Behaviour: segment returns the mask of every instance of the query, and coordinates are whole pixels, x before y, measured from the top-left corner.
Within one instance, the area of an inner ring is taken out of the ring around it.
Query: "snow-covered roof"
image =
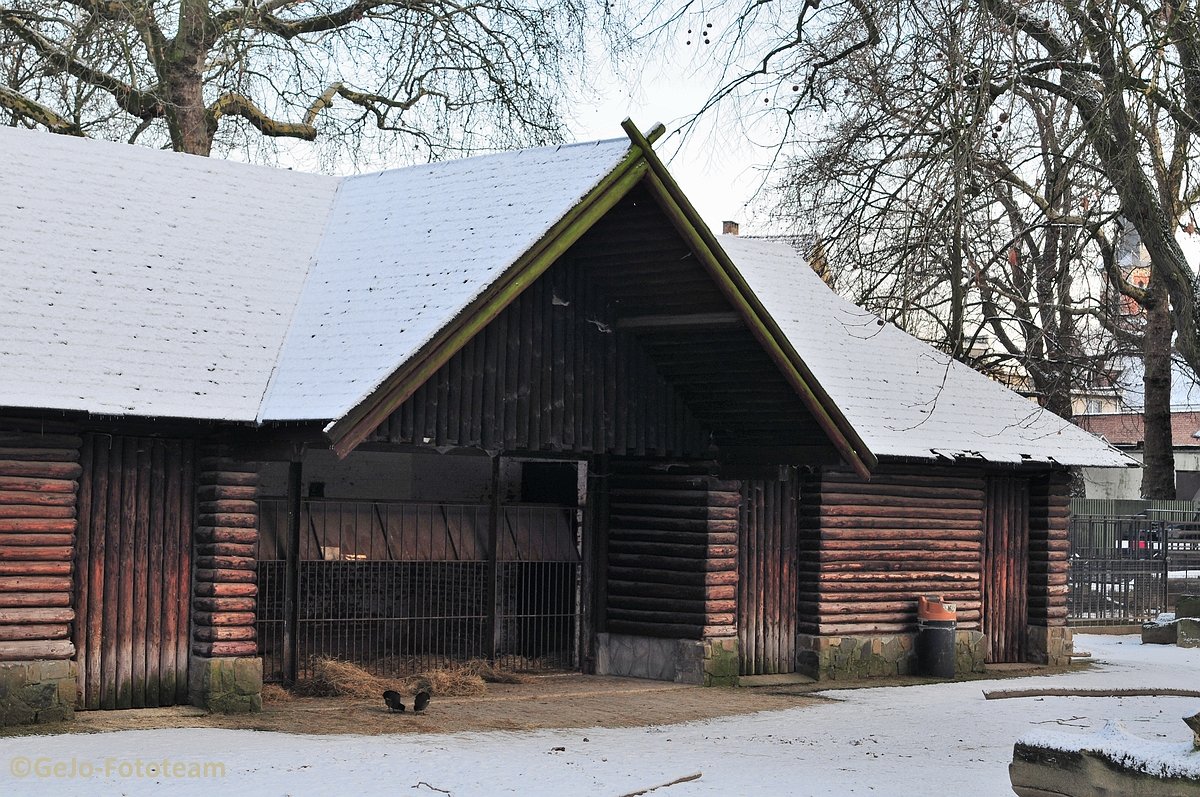
[[[0,204],[0,277],[5,287],[0,315],[0,406],[78,410],[101,414],[253,421],[339,419],[466,307],[606,176],[630,151],[628,139],[526,150],[345,178],[330,177],[0,127],[0,161],[6,165]]]
[[[1132,461],[1101,440],[938,351],[836,294],[812,271],[794,248],[778,241],[719,236],[720,244],[816,378],[874,454],[885,457],[974,459],[995,463],[1056,463],[1064,465],[1127,466]]]
[[[531,248],[623,159],[630,149],[627,138],[587,144],[534,149],[408,168],[346,179],[340,189],[259,417],[274,420],[336,419],[344,415],[414,354]]]
[[[519,151],[341,179],[0,127],[0,159],[6,166],[0,206],[0,277],[5,287],[0,315],[0,406],[78,410],[101,414],[192,418],[253,422],[304,420],[338,421],[457,319],[629,156],[627,139]],[[1112,448],[834,295],[785,243],[727,237],[721,240],[750,285],[850,424],[875,455],[1122,466],[1130,462]]]
[[[90,141],[0,126],[0,281],[0,406],[82,410],[100,414],[232,419],[255,418],[339,181],[335,178],[184,155],[101,141]]]

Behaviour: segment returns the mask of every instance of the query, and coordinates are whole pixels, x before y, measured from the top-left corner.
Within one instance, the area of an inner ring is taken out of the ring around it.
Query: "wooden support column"
[[[299,456],[289,463],[289,471],[287,493],[287,534],[285,548],[285,582],[283,644],[283,675],[286,683],[294,683],[298,675],[299,645],[299,571],[301,518],[302,514],[301,497],[303,470],[302,460]]]
[[[499,616],[500,597],[499,558],[499,548],[501,513],[501,459],[499,455],[493,455],[491,459],[491,490],[487,552],[488,556],[488,568],[487,573],[488,583],[486,601],[488,629],[487,640],[489,660],[494,662],[499,655],[502,628]]]
[[[231,458],[223,447],[209,446],[202,450],[199,463],[193,629],[192,653],[207,657],[252,656],[257,655],[256,623],[258,516],[257,500],[258,465]]]

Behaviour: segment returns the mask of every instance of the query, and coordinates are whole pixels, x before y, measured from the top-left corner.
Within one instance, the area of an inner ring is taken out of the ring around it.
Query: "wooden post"
[[[488,629],[487,640],[489,661],[495,661],[499,654],[502,627],[499,618],[499,589],[500,585],[499,572],[499,548],[501,513],[501,459],[498,454],[492,456],[491,495],[488,536],[488,570],[487,615]]]
[[[303,471],[302,454],[298,454],[289,464],[289,472],[287,494],[287,539],[285,553],[285,592],[283,638],[283,677],[290,685],[296,681],[298,674],[299,588],[299,575],[302,477]]]

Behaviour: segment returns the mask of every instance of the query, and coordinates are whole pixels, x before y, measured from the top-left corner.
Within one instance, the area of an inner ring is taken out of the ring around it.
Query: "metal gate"
[[[738,624],[740,671],[742,675],[790,673],[795,671],[795,649],[798,593],[797,566],[797,514],[798,486],[794,472],[785,480],[747,480],[743,481],[739,541]]]
[[[509,669],[537,670],[572,669],[578,666],[580,603],[580,511],[574,507],[533,504],[493,505],[451,502],[303,500],[300,505],[300,535],[294,554],[289,541],[287,501],[278,497],[260,499],[259,602],[259,639],[268,681],[310,678],[314,660],[325,657],[352,661],[381,676],[404,675],[472,659],[490,659]]]
[[[1029,479],[1013,477],[988,477],[987,482],[984,527],[983,603],[982,608],[983,630],[989,641],[989,662],[1020,662],[1025,660],[1026,638],[1028,622],[1029,514]]]
[[[187,441],[90,434],[83,441],[79,503],[74,632],[81,709],[112,709],[163,706],[187,703],[191,534],[194,502],[193,445]]]

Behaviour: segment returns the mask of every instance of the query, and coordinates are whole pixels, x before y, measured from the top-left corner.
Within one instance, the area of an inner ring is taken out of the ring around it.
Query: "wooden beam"
[[[616,324],[617,329],[633,330],[695,328],[708,328],[726,326],[744,326],[744,321],[737,312],[713,312],[675,315],[657,315],[635,316],[617,319]]]

